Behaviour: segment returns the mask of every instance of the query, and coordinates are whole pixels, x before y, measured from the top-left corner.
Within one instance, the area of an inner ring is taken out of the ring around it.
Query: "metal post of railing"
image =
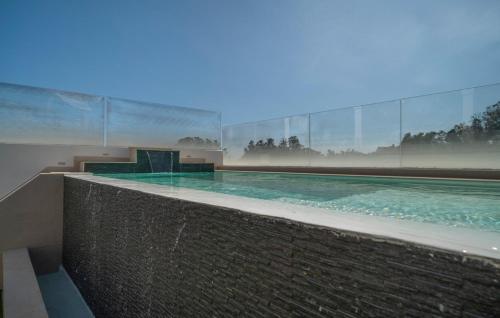
[[[399,102],[399,142],[400,140],[399,149],[399,166],[401,169],[402,165],[402,155],[403,157],[402,148],[402,141],[403,137],[402,126],[402,109],[403,99],[400,99]]]
[[[220,149],[218,150],[223,151],[223,140],[222,123],[222,112],[219,112],[218,118],[219,122],[219,127]]]
[[[106,147],[108,142],[108,97],[104,97],[104,107],[103,112],[104,110],[103,119],[104,119],[103,122],[103,146]]]
[[[312,145],[311,144],[311,113],[308,113],[308,148],[309,146],[308,153],[308,163],[310,167],[312,165],[311,154]]]

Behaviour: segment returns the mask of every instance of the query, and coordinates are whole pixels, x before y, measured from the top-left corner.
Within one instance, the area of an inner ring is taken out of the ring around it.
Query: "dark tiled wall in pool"
[[[97,317],[404,317],[500,317],[500,262],[481,258],[463,257],[457,253],[416,246],[412,244],[361,235],[218,207],[172,199],[66,177],[64,200],[64,237],[63,260],[66,269]]]
[[[85,163],[84,172],[103,173],[139,173],[162,172],[210,172],[214,171],[214,165],[210,163],[180,163],[180,156],[179,151],[146,150],[137,150],[137,163],[127,162],[114,163],[98,162],[91,162]]]

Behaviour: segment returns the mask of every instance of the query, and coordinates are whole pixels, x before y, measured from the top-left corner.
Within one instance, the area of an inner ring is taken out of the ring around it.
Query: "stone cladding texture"
[[[400,241],[305,224],[288,220],[252,214],[232,209],[179,200],[66,177],[64,199],[64,265],[96,317],[409,317],[500,317],[500,261],[478,257],[465,257],[460,254]]]

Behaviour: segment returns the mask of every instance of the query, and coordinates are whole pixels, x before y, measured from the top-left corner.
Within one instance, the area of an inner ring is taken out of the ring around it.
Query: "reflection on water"
[[[281,173],[234,172],[225,171],[209,173],[137,174],[109,174],[103,175],[108,177],[201,190],[323,208],[338,212],[344,212],[393,217],[402,219],[464,227],[500,232],[500,182],[398,178],[337,176]]]

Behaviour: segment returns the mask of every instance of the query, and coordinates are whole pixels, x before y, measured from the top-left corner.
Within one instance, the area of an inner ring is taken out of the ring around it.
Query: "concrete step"
[[[3,260],[3,304],[4,318],[47,318],[49,317],[47,312],[27,248],[21,248],[4,251],[2,256]]]

